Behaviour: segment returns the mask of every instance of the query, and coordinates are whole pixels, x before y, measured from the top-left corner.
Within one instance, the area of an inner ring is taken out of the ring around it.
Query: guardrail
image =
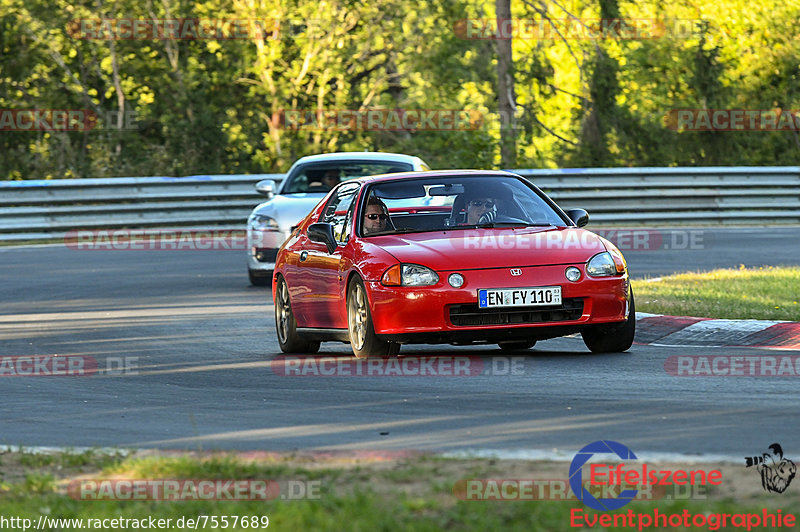
[[[589,211],[592,225],[667,225],[686,224],[703,225],[800,223],[800,167],[735,167],[655,168],[560,169],[556,170],[526,169],[513,171],[534,182],[564,208],[581,207]],[[283,180],[284,174],[245,175],[48,180],[0,182],[0,240],[31,240],[63,237],[66,232],[74,229],[175,226],[242,226],[253,207],[264,199],[252,186],[261,179]]]
[[[700,224],[707,225],[800,223],[800,166],[786,167],[696,167],[664,168],[660,167],[540,170],[515,170],[520,174],[532,180],[564,208],[579,207],[588,210],[591,222],[646,224]]]
[[[286,174],[258,174],[248,175],[82,179],[12,181],[0,182],[0,240],[33,240],[62,237],[73,229],[176,226],[205,226],[224,225],[243,226],[252,208],[265,199],[254,190],[254,184],[261,179],[282,180]]]

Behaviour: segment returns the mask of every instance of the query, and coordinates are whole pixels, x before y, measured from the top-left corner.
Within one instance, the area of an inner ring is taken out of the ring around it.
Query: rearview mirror
[[[270,179],[266,179],[260,181],[255,184],[256,191],[261,194],[267,196],[267,200],[273,197],[276,186],[275,181]]]
[[[308,237],[311,241],[319,243],[326,244],[328,253],[333,253],[337,246],[333,231],[333,227],[330,223],[321,222],[310,225],[307,230]]]
[[[464,193],[466,188],[461,184],[449,184],[447,185],[439,185],[430,187],[428,194],[431,196],[453,196]]]
[[[404,182],[400,182],[398,183],[389,183],[381,185],[375,188],[374,191],[375,196],[385,199],[403,199],[422,198],[426,196],[426,192],[423,185]]]

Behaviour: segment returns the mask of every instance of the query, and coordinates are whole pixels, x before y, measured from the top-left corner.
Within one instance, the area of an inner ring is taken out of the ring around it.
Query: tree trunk
[[[514,116],[515,108],[515,100],[512,49],[512,42],[510,32],[507,36],[502,33],[503,29],[511,18],[510,0],[495,0],[498,29],[497,48],[497,72],[498,82],[497,86],[498,108],[500,118],[501,164],[502,168],[513,169],[516,165],[516,132]]]

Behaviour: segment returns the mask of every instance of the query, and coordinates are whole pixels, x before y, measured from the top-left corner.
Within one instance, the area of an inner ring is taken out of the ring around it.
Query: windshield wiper
[[[403,228],[399,228],[388,234],[397,234],[416,233],[443,231],[443,228],[415,228],[405,227]]]
[[[417,233],[432,232],[441,231],[444,229],[438,228],[433,228],[425,229],[405,227],[404,228],[392,229],[388,229],[381,231],[370,233],[364,236],[370,237],[373,236],[382,236],[404,234],[413,233]]]
[[[549,227],[553,225],[553,224],[546,222],[489,222],[482,224],[476,224],[473,226],[469,226],[467,227],[482,228],[488,228],[511,227]]]

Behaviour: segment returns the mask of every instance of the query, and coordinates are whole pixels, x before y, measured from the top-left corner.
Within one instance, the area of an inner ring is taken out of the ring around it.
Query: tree
[[[497,54],[497,88],[498,110],[500,121],[500,133],[501,165],[506,168],[516,168],[516,160],[515,99],[515,87],[512,50],[512,35],[502,35],[503,27],[512,21],[510,0],[496,0],[496,19],[499,30],[496,42]]]

